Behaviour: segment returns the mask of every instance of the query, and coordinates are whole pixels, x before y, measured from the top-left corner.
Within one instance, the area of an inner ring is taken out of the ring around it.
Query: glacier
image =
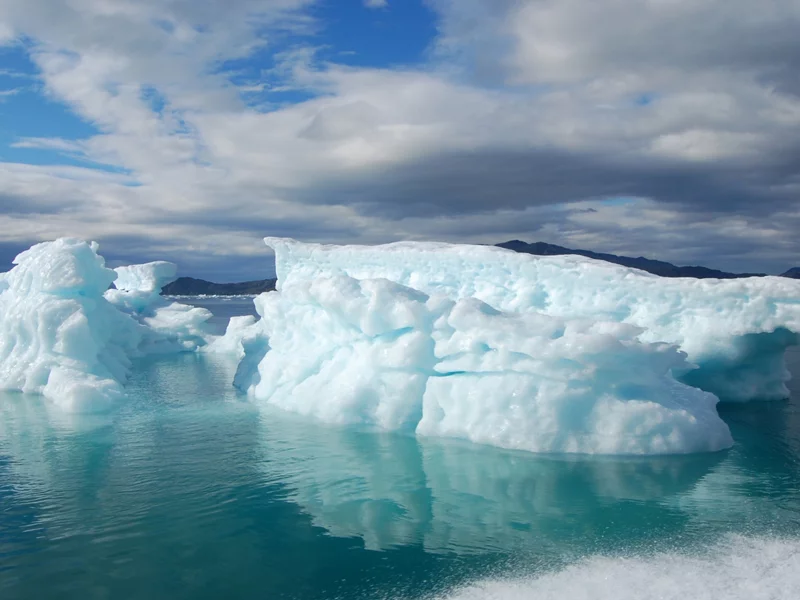
[[[109,269],[98,252],[98,245],[73,238],[62,238],[54,241],[37,244],[17,256],[10,271],[0,275],[0,389],[45,395],[56,405],[73,412],[95,412],[108,409],[124,397],[124,384],[131,371],[132,359],[146,354],[195,350],[213,339],[205,326],[211,312],[167,301],[158,295],[162,284],[175,278],[176,268],[172,263],[160,262]]]

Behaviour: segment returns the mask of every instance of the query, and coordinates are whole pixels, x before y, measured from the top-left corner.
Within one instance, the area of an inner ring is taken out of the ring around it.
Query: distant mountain
[[[795,267],[790,269],[781,275],[781,276],[790,278],[799,279],[800,279],[800,267]]]
[[[749,273],[735,274],[699,266],[677,266],[667,262],[639,257],[629,257],[578,249],[571,249],[547,243],[537,242],[529,244],[518,240],[513,240],[496,245],[517,252],[543,256],[560,255],[579,255],[645,271],[664,277],[680,277],[728,279],[758,276],[765,276],[760,273]],[[783,276],[800,278],[800,273],[793,275],[787,274],[800,269],[793,269]]]
[[[275,290],[276,279],[271,279],[233,283],[216,283],[189,277],[180,277],[175,281],[163,287],[161,291],[162,295],[217,295],[226,296],[260,294],[260,293]]]

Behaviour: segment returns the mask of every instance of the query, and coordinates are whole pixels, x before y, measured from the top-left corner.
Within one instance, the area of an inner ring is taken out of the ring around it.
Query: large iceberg
[[[2,275],[0,298],[0,388],[42,394],[64,407],[75,410],[98,410],[122,396],[122,385],[129,373],[131,356],[135,354],[141,339],[141,327],[106,300],[103,295],[116,277],[116,272],[105,267],[104,261],[96,252],[96,245],[72,238],[38,244],[16,257],[14,269]]]
[[[532,256],[494,247],[429,243],[404,242],[378,246],[335,246],[307,244],[284,238],[265,238],[266,244],[275,250],[277,278],[284,286],[293,281],[342,274],[359,280],[382,278],[430,295],[444,295],[452,300],[477,299],[500,311],[521,314],[536,312],[566,319],[582,318],[630,324],[644,329],[637,338],[644,342],[664,342],[677,345],[699,369],[672,369],[681,380],[731,401],[786,398],[788,393],[785,383],[789,377],[783,358],[786,347],[800,343],[800,281],[778,277],[759,277],[731,280],[663,278],[645,272],[578,256]]]
[[[559,289],[555,282],[539,281],[525,264],[537,262],[535,258],[481,247],[407,243],[378,247],[331,247],[267,238],[276,253],[278,291],[260,295],[255,302],[260,321],[239,326],[226,337],[231,348],[236,337],[249,341],[237,348],[243,357],[236,383],[256,400],[333,423],[363,425],[427,435],[461,438],[502,447],[532,451],[619,454],[661,454],[719,450],[733,444],[728,428],[716,413],[717,396],[675,379],[696,369],[673,339],[662,340],[640,324],[627,322],[598,291],[604,310],[551,313],[536,309],[548,305],[542,294]],[[590,274],[588,285],[609,274],[599,263],[582,259],[563,263]],[[591,303],[591,289],[572,291]],[[638,272],[622,269],[622,278],[639,276]],[[528,280],[516,278],[515,273],[532,275]],[[565,285],[570,284],[570,271],[566,268]]]

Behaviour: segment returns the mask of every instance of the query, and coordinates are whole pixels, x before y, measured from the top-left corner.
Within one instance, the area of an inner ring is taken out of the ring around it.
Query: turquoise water
[[[792,400],[723,408],[736,440],[735,447],[721,454],[643,459],[543,457],[460,443],[322,426],[288,414],[253,407],[230,387],[234,366],[224,360],[199,354],[141,360],[129,387],[130,402],[111,415],[86,417],[65,416],[36,396],[0,395],[0,598],[148,598],[423,598],[457,596],[468,598],[669,598],[800,598],[800,388],[795,381]],[[794,371],[800,376],[798,353],[791,356]],[[706,596],[691,591],[712,589]]]

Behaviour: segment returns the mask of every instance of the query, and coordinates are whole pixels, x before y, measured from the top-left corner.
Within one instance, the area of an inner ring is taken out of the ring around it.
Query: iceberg
[[[156,353],[205,351],[232,355],[238,364],[233,384],[258,402],[332,423],[458,439],[505,448],[544,453],[651,455],[717,451],[733,445],[730,431],[717,413],[718,395],[729,401],[786,396],[784,350],[797,343],[800,326],[800,281],[768,277],[733,281],[668,279],[582,257],[534,257],[497,248],[429,243],[399,243],[374,247],[304,244],[288,239],[265,238],[276,254],[278,289],[255,298],[258,317],[233,317],[224,336],[212,335],[209,310],[187,306],[162,297],[159,290],[177,275],[176,265],[162,261],[109,269],[94,244],[68,238],[36,245],[16,258],[14,269],[0,276],[0,389],[40,393],[70,410],[98,410],[121,398],[133,357]]]
[[[148,354],[195,350],[214,339],[205,324],[212,315],[209,311],[167,301],[159,296],[160,287],[176,276],[175,264],[159,262],[109,269],[98,252],[97,244],[71,238],[37,244],[16,257],[13,269],[0,275],[0,389],[41,394],[59,406],[73,412],[95,412],[107,409],[124,396],[124,384],[130,374],[132,358]]]
[[[204,308],[194,307],[165,299],[160,294],[161,288],[177,278],[177,265],[163,260],[144,264],[125,266],[115,269],[117,277],[114,283],[115,288],[105,292],[105,298],[120,310],[130,315],[144,327],[140,351],[145,354],[168,353],[186,351],[194,351],[206,345],[213,337],[211,329],[207,322],[212,316],[211,312]]]
[[[779,277],[757,277],[731,280],[664,278],[637,270],[579,256],[532,256],[494,247],[423,242],[403,242],[377,246],[337,246],[301,243],[290,239],[269,237],[264,240],[275,252],[278,281],[290,286],[292,280],[343,274],[358,280],[382,278],[430,295],[442,295],[452,300],[477,299],[500,311],[523,314],[535,312],[566,319],[580,318],[629,324],[644,329],[637,338],[643,342],[662,342],[677,345],[698,369],[672,369],[678,379],[730,401],[788,398],[786,383],[790,376],[783,360],[785,348],[800,343],[800,281]]]
[[[77,411],[104,409],[123,396],[122,384],[128,376],[131,365],[130,357],[136,354],[142,332],[137,323],[116,309],[103,295],[116,277],[116,272],[105,267],[104,259],[97,254],[97,245],[66,238],[35,245],[15,258],[13,269],[3,275],[0,296],[0,389],[42,394],[63,407]]]
[[[645,328],[613,318],[567,317],[547,314],[500,293],[500,285],[541,288],[539,281],[515,282],[511,274],[487,259],[508,256],[490,251],[483,266],[471,263],[471,251],[480,253],[484,248],[410,243],[371,248],[318,246],[268,238],[267,243],[275,249],[279,290],[261,295],[255,301],[260,320],[239,330],[262,342],[245,348],[236,383],[257,401],[333,423],[411,432],[418,435],[452,437],[505,448],[550,453],[629,454],[672,454],[721,450],[732,445],[729,429],[716,413],[717,396],[675,380],[674,373],[690,373],[694,367],[675,344],[646,340]],[[440,269],[437,263],[441,249],[445,259],[458,252],[464,259]],[[422,268],[421,253],[430,266]]]

